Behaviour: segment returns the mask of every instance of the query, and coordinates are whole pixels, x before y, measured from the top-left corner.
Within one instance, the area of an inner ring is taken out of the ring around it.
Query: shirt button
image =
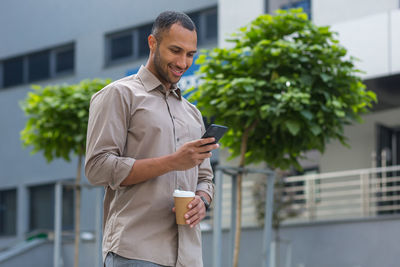
[[[179,142],[179,140],[181,139],[177,138],[177,142]]]

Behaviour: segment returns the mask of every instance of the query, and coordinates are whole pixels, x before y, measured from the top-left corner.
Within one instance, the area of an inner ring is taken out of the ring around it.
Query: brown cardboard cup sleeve
[[[186,224],[186,220],[184,216],[189,209],[188,210],[188,205],[194,198],[194,192],[188,191],[175,190],[173,195],[174,199],[175,210],[176,218],[176,223],[180,225],[184,225]]]

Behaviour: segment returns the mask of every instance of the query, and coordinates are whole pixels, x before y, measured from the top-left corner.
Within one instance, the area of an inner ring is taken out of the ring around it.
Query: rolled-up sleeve
[[[199,173],[198,182],[197,186],[196,191],[203,191],[207,193],[210,197],[212,201],[214,194],[214,185],[212,180],[213,178],[213,174],[209,159],[205,159],[199,166]]]
[[[85,167],[85,174],[89,181],[94,185],[110,186],[114,190],[119,189],[122,182],[129,174],[135,161],[135,158],[123,157],[124,147],[125,147],[130,116],[130,98],[124,90],[130,90],[126,88],[109,85],[94,95],[91,100],[89,114],[87,137]]]

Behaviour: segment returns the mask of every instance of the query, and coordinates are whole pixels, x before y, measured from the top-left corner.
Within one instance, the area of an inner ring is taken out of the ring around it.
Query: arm
[[[153,178],[174,170],[183,170],[191,168],[199,164],[205,159],[210,157],[212,153],[203,153],[219,147],[216,145],[200,146],[214,140],[212,139],[202,139],[193,141],[185,144],[177,151],[173,154],[161,157],[137,160],[132,158],[122,156],[125,144],[131,113],[130,109],[132,96],[129,95],[129,91],[122,88],[109,86],[92,98],[89,115],[85,168],[85,173],[88,179],[92,184],[97,185],[109,186],[114,190],[123,186],[136,184]]]
[[[186,143],[179,150],[172,154],[164,157],[136,160],[128,176],[123,181],[120,185],[131,185],[146,181],[171,171],[180,170],[184,170],[192,168],[202,163],[207,158],[211,157],[211,153],[205,153],[208,151],[218,148],[218,144],[215,144],[204,146],[203,145],[214,141],[214,138],[209,138],[205,139],[201,139]]]
[[[85,165],[85,175],[92,184],[96,185],[109,186],[114,190],[120,187],[120,184],[129,173],[132,166],[135,162],[135,159],[122,156],[126,140],[126,137],[130,115],[131,97],[127,88],[109,85],[94,95],[91,101],[89,113]]]

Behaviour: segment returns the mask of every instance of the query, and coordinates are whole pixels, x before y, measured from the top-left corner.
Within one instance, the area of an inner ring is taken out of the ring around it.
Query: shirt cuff
[[[207,183],[199,183],[197,186],[196,191],[202,191],[208,194],[212,202],[213,198],[213,197],[214,193],[213,195],[214,190],[212,189],[214,189],[213,184]]]
[[[110,187],[114,190],[122,189],[121,183],[127,178],[135,162],[134,158],[125,157],[123,158],[119,158],[116,162],[116,166],[114,166],[114,170],[113,175],[112,184],[110,184]]]

